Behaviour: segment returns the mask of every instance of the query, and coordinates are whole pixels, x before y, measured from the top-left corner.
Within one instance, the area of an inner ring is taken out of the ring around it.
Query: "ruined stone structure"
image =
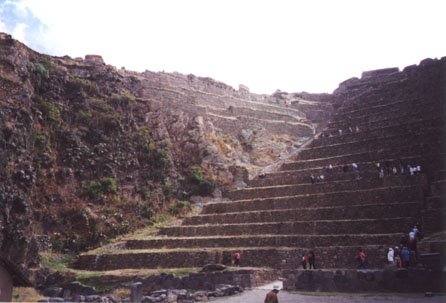
[[[269,164],[284,160],[292,155],[324,125],[324,119],[314,115],[314,122],[306,116],[306,111],[313,113],[322,108],[331,111],[329,100],[315,101],[309,108],[301,109],[285,105],[275,96],[254,94],[237,90],[214,79],[176,73],[139,73],[123,70],[105,64],[99,55],[88,55],[84,58],[53,57],[35,52],[5,33],[0,35],[0,253],[21,269],[37,276],[36,280],[44,281],[48,273],[40,269],[39,251],[47,249],[76,252],[97,247],[110,239],[153,223],[158,213],[169,211],[169,207],[181,200],[199,200],[201,195],[221,196],[221,191],[245,186],[248,173],[252,176]],[[302,99],[284,93],[289,100]],[[200,182],[206,186],[206,191],[201,191]],[[192,179],[198,170],[200,179]]]
[[[357,247],[362,247],[367,252],[369,268],[382,268],[386,263],[386,252],[389,246],[398,245],[402,234],[406,234],[416,222],[420,223],[426,236],[444,230],[446,150],[444,140],[446,134],[445,117],[446,57],[439,60],[426,59],[415,67],[364,72],[362,79],[353,78],[342,83],[332,96],[337,110],[328,125],[312,143],[303,149],[295,159],[282,165],[279,171],[251,180],[246,188],[227,192],[226,196],[231,201],[205,204],[201,214],[186,218],[181,226],[162,228],[158,236],[126,241],[125,250],[99,255],[93,253],[81,255],[74,264],[76,268],[96,270],[127,268],[184,267],[198,267],[208,263],[231,264],[233,252],[240,251],[242,266],[290,269],[299,266],[301,255],[312,249],[316,255],[316,266],[320,268],[356,268]],[[311,185],[310,178],[312,174],[317,177],[324,173],[325,181]],[[422,172],[410,174],[407,166],[420,166]],[[380,178],[376,163],[385,168],[385,176]],[[288,94],[277,93],[276,98],[285,99]],[[352,171],[352,163],[358,164],[359,172]]]

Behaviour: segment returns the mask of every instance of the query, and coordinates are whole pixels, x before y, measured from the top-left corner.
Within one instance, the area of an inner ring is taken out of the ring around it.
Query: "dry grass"
[[[110,294],[119,298],[129,298],[130,296],[130,288],[116,288],[118,289],[114,289]]]
[[[46,298],[42,296],[33,288],[27,287],[15,287],[13,290],[13,294],[12,298],[13,302],[36,302],[42,299]]]

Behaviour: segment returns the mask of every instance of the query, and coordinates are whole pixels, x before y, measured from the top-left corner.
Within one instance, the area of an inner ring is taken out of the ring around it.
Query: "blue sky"
[[[87,54],[101,54],[108,64],[138,71],[144,70],[189,73],[201,76],[208,76],[237,88],[239,84],[245,84],[255,93],[271,93],[278,89],[286,91],[332,92],[342,80],[360,75],[362,71],[395,66],[402,67],[417,63],[428,56],[432,58],[446,56],[446,40],[444,39],[446,0],[361,0],[270,0],[145,0],[0,0],[0,31],[7,32],[37,51],[53,55],[77,57]]]

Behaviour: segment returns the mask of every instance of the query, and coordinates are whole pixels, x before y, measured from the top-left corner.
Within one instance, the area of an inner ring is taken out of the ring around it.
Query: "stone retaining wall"
[[[311,291],[334,292],[367,292],[371,291],[388,292],[442,292],[446,291],[446,272],[429,270],[414,268],[408,269],[360,270],[317,270],[313,271],[305,270],[284,271],[284,289],[290,291]]]
[[[299,195],[287,197],[264,198],[258,199],[229,202],[207,204],[203,206],[202,214],[206,214],[243,211],[250,211],[274,209],[291,209],[303,207],[341,206],[343,205],[347,206],[352,205],[351,201],[355,201],[353,205],[361,205],[381,203],[394,203],[414,201],[421,201],[422,196],[421,186],[405,186],[401,187],[387,188],[388,187],[360,190],[353,190],[334,192],[327,192],[322,194],[304,195]]]

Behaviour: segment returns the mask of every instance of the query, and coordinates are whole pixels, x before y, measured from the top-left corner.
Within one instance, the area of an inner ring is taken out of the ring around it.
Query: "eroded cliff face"
[[[235,89],[212,79],[174,73],[138,73],[117,69],[103,63],[99,57],[89,56],[85,60],[66,57],[52,57],[36,53],[7,35],[0,34],[0,248],[1,254],[23,268],[31,268],[38,265],[38,249],[46,245],[55,249],[76,251],[97,246],[108,239],[151,223],[156,214],[169,208],[177,210],[182,206],[181,200],[193,200],[193,196],[215,195],[228,188],[241,187],[248,174],[255,175],[269,164],[282,160],[294,153],[302,143],[311,138],[331,113],[330,95],[292,94],[277,92],[270,96],[249,93],[246,88]]]

